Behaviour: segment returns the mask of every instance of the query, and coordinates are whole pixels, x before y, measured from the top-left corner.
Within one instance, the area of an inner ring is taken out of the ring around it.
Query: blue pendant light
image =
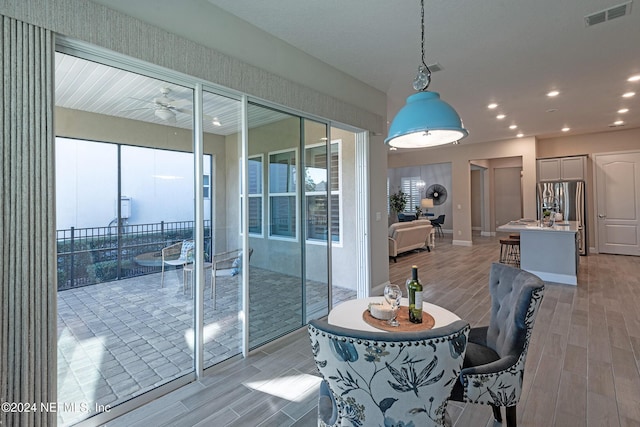
[[[463,126],[461,119],[453,107],[441,99],[437,92],[426,91],[431,81],[431,71],[425,62],[424,37],[424,0],[421,0],[422,36],[422,61],[413,84],[414,89],[419,92],[408,97],[405,105],[398,113],[391,123],[385,143],[392,147],[403,148],[418,148],[429,147],[456,142],[467,136],[468,132]]]

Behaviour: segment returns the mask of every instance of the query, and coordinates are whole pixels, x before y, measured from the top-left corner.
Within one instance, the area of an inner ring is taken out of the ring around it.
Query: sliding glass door
[[[331,242],[338,237],[330,213],[340,208],[338,198],[330,194],[338,187],[337,178],[338,163],[333,161],[338,152],[328,142],[328,128],[326,124],[304,119],[303,124],[304,141],[303,170],[303,189],[302,212],[305,226],[304,231],[305,262],[304,262],[306,321],[328,315],[329,299],[329,263]]]
[[[248,104],[248,131],[249,245],[253,253],[250,266],[249,283],[249,347],[254,348],[300,327],[306,323],[307,311],[313,310],[315,318],[328,311],[328,263],[327,238],[328,234],[327,139],[327,126],[290,114],[254,104]]]
[[[241,101],[206,91],[203,94],[203,139],[204,151],[212,154],[210,164],[205,166],[210,172],[205,174],[203,200],[205,218],[211,218],[211,227],[205,227],[205,238],[209,243],[205,245],[204,315],[203,322],[204,368],[208,367],[242,353],[242,288],[243,272],[241,266],[243,252],[242,247],[240,214],[239,210],[240,166],[238,154],[241,147]]]
[[[193,255],[194,218],[193,89],[64,54],[56,53],[56,202],[58,274],[58,398],[60,402],[83,402],[88,410],[67,406],[58,411],[58,425],[70,425],[101,412],[107,412],[118,405],[194,371],[194,302],[190,292],[185,267]]]
[[[301,118],[253,104],[248,105],[248,157],[253,161],[250,169],[249,183],[259,181],[263,183],[259,209],[264,222],[259,233],[249,231],[249,245],[252,253],[249,277],[249,347],[254,348],[302,326],[302,251],[299,215],[300,179],[300,158]],[[250,204],[250,216],[257,216]],[[257,167],[258,158],[260,162],[261,167]]]
[[[61,402],[87,402],[88,411],[58,411],[58,425],[70,425],[99,414],[96,423],[125,411],[120,404],[131,401],[143,403],[159,386],[164,392],[195,379],[206,368],[278,338],[329,312],[332,245],[341,245],[341,142],[330,141],[327,124],[229,95],[176,77],[163,80],[56,52],[56,169],[58,292],[58,397]],[[246,105],[246,127],[243,123],[242,105]]]

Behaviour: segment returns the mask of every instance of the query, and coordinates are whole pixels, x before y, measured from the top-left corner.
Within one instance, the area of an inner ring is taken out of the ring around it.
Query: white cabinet
[[[575,156],[573,157],[569,157],[542,159],[537,161],[538,182],[566,180],[586,180],[586,156]]]
[[[560,158],[553,158],[551,159],[542,159],[537,161],[538,171],[538,181],[542,182],[545,181],[556,181],[561,179],[560,162]]]

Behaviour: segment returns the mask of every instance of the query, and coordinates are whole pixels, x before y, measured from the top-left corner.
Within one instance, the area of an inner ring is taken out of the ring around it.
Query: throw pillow
[[[193,254],[193,250],[195,245],[195,242],[191,240],[184,240],[181,248],[180,259],[186,260],[188,262],[193,262],[194,258]]]
[[[237,275],[241,271],[242,265],[242,251],[240,251],[237,258],[233,261],[231,275],[233,276]]]

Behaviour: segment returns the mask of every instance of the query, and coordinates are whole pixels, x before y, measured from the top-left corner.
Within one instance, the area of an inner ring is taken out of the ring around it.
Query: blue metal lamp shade
[[[408,97],[405,105],[398,113],[391,123],[388,136],[384,142],[392,147],[403,148],[422,148],[446,144],[461,140],[468,135],[468,131],[464,128],[461,120],[454,108],[440,98],[438,92],[422,91]]]

